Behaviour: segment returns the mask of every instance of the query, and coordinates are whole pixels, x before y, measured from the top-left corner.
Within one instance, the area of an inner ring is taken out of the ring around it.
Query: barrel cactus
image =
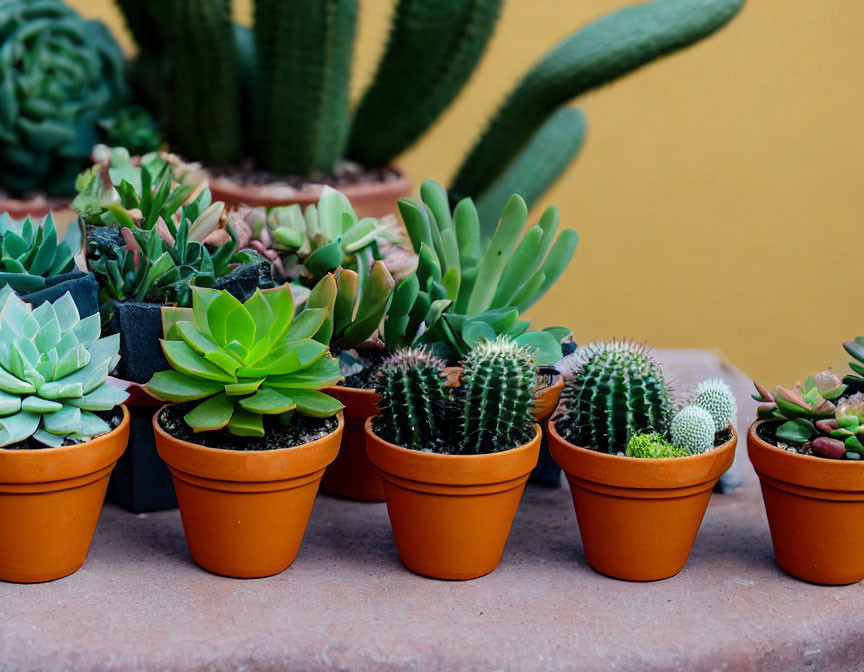
[[[623,341],[593,343],[578,349],[559,364],[566,378],[556,427],[564,438],[577,445],[611,454],[624,453],[631,436],[637,433],[658,433],[666,436],[672,411],[672,405],[662,369],[644,345]]]
[[[685,449],[689,454],[700,454],[714,447],[715,431],[715,421],[710,412],[699,406],[693,404],[685,407],[675,414],[670,425],[670,431],[672,442],[675,446]]]
[[[123,54],[105,26],[97,21],[86,21],[59,0],[4,0],[0,5],[0,187],[14,194],[40,189],[51,194],[72,194],[76,175],[86,163],[92,148],[106,132],[98,123],[113,117],[127,100],[127,88],[123,77],[124,61]]]
[[[52,447],[85,441],[110,431],[110,426],[97,412],[110,411],[127,399],[127,393],[105,383],[107,374],[118,364],[119,334],[101,338],[98,314],[81,319],[69,292],[53,303],[46,302],[35,308],[19,299],[7,285],[0,290],[0,421],[0,447],[26,443],[23,447]]]
[[[692,403],[707,410],[713,419],[715,431],[720,431],[729,425],[734,419],[737,412],[737,404],[731,388],[722,379],[710,379],[699,383],[695,396]]]

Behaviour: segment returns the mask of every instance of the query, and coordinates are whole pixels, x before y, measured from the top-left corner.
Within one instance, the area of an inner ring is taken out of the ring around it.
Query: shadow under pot
[[[219,575],[240,578],[258,578],[280,573],[291,565],[299,550],[324,470],[336,458],[344,426],[342,414],[337,415],[337,427],[322,438],[297,446],[265,450],[233,450],[206,447],[176,438],[164,430],[159,419],[167,406],[163,406],[152,418],[159,455],[167,464],[173,478],[184,531],[192,558],[203,569]]]
[[[129,433],[129,411],[123,406],[121,423],[110,432],[79,444],[54,448],[12,450],[0,448],[0,580],[19,583],[32,583],[50,581],[72,574],[82,566],[88,553],[102,508],[111,471],[126,447]]]
[[[330,494],[347,499],[369,502],[382,502],[385,498],[384,488],[379,474],[367,456],[364,427],[366,420],[379,412],[377,405],[380,396],[373,390],[340,386],[327,387],[324,392],[341,402],[344,406],[345,428],[339,453],[334,461],[326,470],[322,482],[322,488]]]
[[[864,462],[829,459],[795,453],[777,447],[764,438],[764,432],[775,420],[755,421],[748,432],[748,451],[751,463],[759,477],[776,559],[779,566],[794,577],[815,583],[831,585],[850,584],[864,579]]]
[[[365,425],[369,458],[380,473],[384,486],[388,512],[399,557],[406,568],[418,574],[438,579],[461,580],[473,579],[491,573],[499,564],[529,475],[537,461],[541,434],[539,426],[535,424],[535,436],[529,443],[501,452],[473,455],[445,455],[404,448],[385,441],[374,432],[373,417]]]
[[[730,467],[734,459],[737,436],[734,431],[726,443],[702,454],[684,457],[650,459],[612,455],[576,446],[561,437],[554,422],[548,422],[548,432],[551,454],[564,471],[569,482],[580,532],[588,563],[598,572],[616,578],[634,581],[652,581],[674,576],[685,566],[718,478]]]

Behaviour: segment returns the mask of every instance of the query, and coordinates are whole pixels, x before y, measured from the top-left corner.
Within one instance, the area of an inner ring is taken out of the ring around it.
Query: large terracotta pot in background
[[[776,558],[780,567],[793,576],[815,583],[837,585],[853,583],[864,579],[864,462],[839,460],[796,454],[771,445],[760,437],[756,430],[767,421],[757,421],[751,426],[748,436],[748,451],[750,459],[760,479],[764,502]]]
[[[300,190],[285,184],[257,185],[243,185],[227,177],[210,176],[209,185],[214,201],[223,201],[230,207],[245,205],[256,207],[260,206],[269,207],[297,204],[304,206],[317,203],[324,185],[310,184]],[[413,186],[411,180],[397,167],[398,177],[384,181],[347,185],[337,187],[350,201],[358,217],[382,217],[397,212],[396,200],[411,195]]]
[[[282,572],[294,561],[300,546],[324,470],[336,457],[344,425],[342,414],[338,416],[338,427],[325,437],[303,445],[267,451],[239,451],[210,448],[176,439],[163,430],[158,421],[161,409],[153,418],[157,450],[168,465],[173,478],[184,530],[192,557],[197,564],[208,571],[225,576],[244,578],[264,577]]]
[[[50,212],[69,211],[74,218],[74,213],[71,209],[71,198],[46,198],[43,194],[26,199],[19,199],[6,196],[0,196],[0,214],[7,212],[14,219],[23,219],[29,217],[41,220]]]
[[[333,495],[354,500],[372,502],[382,502],[385,497],[383,485],[377,471],[367,457],[364,427],[366,420],[378,412],[377,405],[379,398],[375,390],[352,388],[341,386],[333,386],[323,390],[329,395],[335,398],[344,405],[345,428],[339,453],[326,470],[322,482],[322,488]]]
[[[685,457],[658,459],[640,459],[602,453],[575,446],[563,439],[557,431],[553,421],[547,425],[552,455],[565,472],[569,481],[580,532],[588,562],[598,572],[617,578],[638,581],[658,580],[675,575],[685,566],[716,482],[733,462],[737,438],[735,432],[727,443],[703,454]]]
[[[369,457],[381,474],[395,543],[402,563],[412,572],[435,578],[457,580],[473,579],[492,572],[500,562],[527,479],[537,460],[541,433],[539,426],[535,425],[536,435],[528,444],[498,453],[475,455],[443,455],[404,448],[385,441],[373,433],[371,417],[365,424]]]
[[[71,574],[81,567],[87,556],[103,504],[110,474],[127,443],[129,432],[129,412],[124,406],[122,423],[110,432],[85,443],[70,446],[30,450],[0,450],[0,580],[23,583],[32,583],[54,580]]]

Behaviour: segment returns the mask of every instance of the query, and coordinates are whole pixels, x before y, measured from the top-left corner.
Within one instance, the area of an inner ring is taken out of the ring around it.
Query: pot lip
[[[53,447],[48,447],[41,449],[24,449],[8,450],[4,448],[0,448],[0,455],[27,457],[36,456],[46,456],[46,458],[54,457],[61,459],[70,453],[78,451],[87,447],[97,440],[110,437],[124,430],[130,424],[130,413],[125,403],[120,405],[122,412],[122,416],[120,424],[108,432],[92,438],[85,442],[65,446]],[[7,459],[14,459],[13,456]]]
[[[337,383],[337,384],[326,387],[324,390],[336,390],[339,392],[346,392],[349,394],[355,394],[370,398],[373,396],[378,396],[374,388],[356,388]]]
[[[17,198],[8,194],[0,194],[0,212],[7,212],[16,219],[28,216],[42,218],[53,211],[69,209],[73,198],[49,196],[41,191],[26,198]]]

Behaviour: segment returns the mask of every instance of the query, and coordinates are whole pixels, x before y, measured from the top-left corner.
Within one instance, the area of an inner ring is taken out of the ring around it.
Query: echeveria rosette
[[[58,240],[58,234],[51,213],[39,224],[28,217],[21,221],[13,220],[7,212],[0,215],[0,285],[9,285],[17,292],[30,292],[45,288],[46,279],[71,271],[75,269],[74,253],[67,241]],[[69,227],[70,234],[77,233],[77,242],[72,245],[80,249],[81,237],[80,228],[73,223]]]
[[[163,350],[173,370],[156,373],[144,388],[153,396],[165,402],[200,402],[183,417],[194,432],[222,430],[240,436],[263,437],[265,432],[263,415],[277,416],[287,425],[294,410],[303,415],[320,418],[332,417],[342,409],[342,404],[319,390],[340,381],[339,363],[329,355],[328,345],[314,339],[327,318],[327,309],[307,308],[294,317],[294,302],[289,287],[258,291],[243,304],[227,292],[193,287],[192,308],[163,308]]]
[[[0,447],[23,442],[31,437],[46,446],[55,447],[67,442],[85,441],[110,431],[110,426],[93,411],[109,411],[126,400],[127,393],[105,383],[106,377],[119,361],[119,334],[100,338],[100,322],[97,314],[81,319],[69,292],[53,303],[46,302],[35,308],[21,300],[7,287],[0,289],[0,428]]]
[[[128,94],[123,76],[124,60],[121,49],[101,22],[84,20],[74,11],[58,0],[4,0],[0,5],[0,188],[18,195],[38,188],[52,194],[72,194],[76,174],[86,163],[92,148],[100,139],[99,120],[111,116]]]

